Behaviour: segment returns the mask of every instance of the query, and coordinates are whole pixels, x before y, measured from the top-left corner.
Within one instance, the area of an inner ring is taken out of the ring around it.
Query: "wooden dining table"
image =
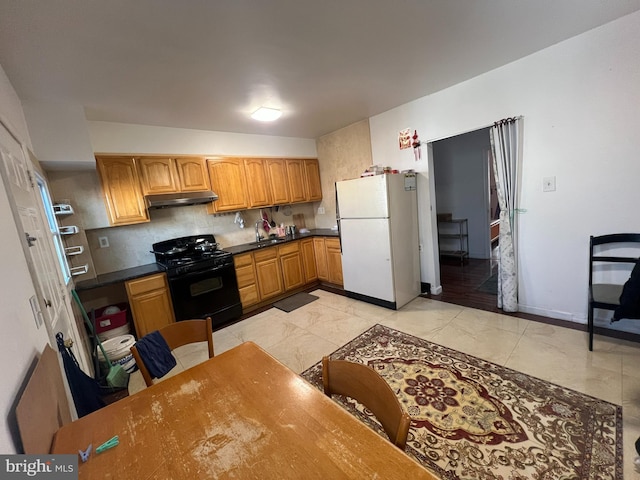
[[[252,342],[246,342],[196,366],[64,426],[56,433],[52,453],[76,453],[93,445],[88,461],[79,463],[79,479],[293,479],[436,479],[428,471],[385,438],[364,424],[320,391]],[[96,447],[117,435],[120,444],[101,453],[96,453]]]

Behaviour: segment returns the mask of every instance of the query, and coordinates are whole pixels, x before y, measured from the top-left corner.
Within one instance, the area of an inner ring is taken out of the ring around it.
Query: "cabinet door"
[[[328,272],[329,282],[338,285],[343,285],[342,261],[339,238],[326,238],[325,243]]]
[[[138,338],[169,324],[175,322],[175,318],[167,281],[166,274],[160,273],[125,282],[125,286],[127,291],[132,312],[133,320]]]
[[[204,157],[183,157],[175,159],[175,164],[178,177],[178,187],[181,191],[185,192],[209,190],[211,188],[209,178],[206,166],[206,161]]]
[[[304,270],[303,266],[302,257],[300,250],[299,242],[295,241],[278,247],[279,253],[280,263],[282,270],[284,288],[285,292],[291,290],[301,287],[305,284]]]
[[[320,178],[319,163],[317,159],[304,159],[305,187],[305,197],[306,201],[318,201],[322,200],[322,190]]]
[[[246,195],[246,183],[243,159],[238,159],[226,158],[222,159],[208,160],[208,166],[212,189],[220,198],[211,204],[214,212],[230,211],[234,211],[248,208],[248,203]]]
[[[272,205],[271,196],[265,163],[263,159],[257,158],[244,159],[245,174],[247,183],[247,191],[249,204],[249,208],[262,207]]]
[[[316,263],[314,243],[312,238],[308,238],[300,241],[300,248],[301,252],[305,278],[305,283],[310,283],[318,278],[317,268]]]
[[[149,221],[135,161],[132,157],[96,157],[97,167],[99,174],[108,215],[111,225],[125,225],[145,222]]]
[[[263,249],[254,253],[257,283],[260,299],[264,300],[284,293],[283,281],[282,276],[282,272],[277,254],[277,246],[271,248]]]
[[[274,205],[289,204],[290,200],[289,186],[286,163],[283,159],[266,159],[265,161],[272,201]]]
[[[243,308],[256,304],[260,300],[256,282],[256,277],[254,261],[251,253],[234,256],[234,262],[236,270],[236,274],[241,301]]]
[[[298,202],[302,202],[306,201],[305,194],[305,177],[303,160],[297,159],[287,159],[286,161],[289,186],[289,198],[291,203]]]
[[[173,193],[178,192],[178,185],[176,181],[177,175],[175,171],[175,163],[171,158],[159,157],[142,157],[136,159],[140,172],[143,190],[144,195],[152,194]]]
[[[317,270],[317,275],[320,280],[329,281],[329,276],[327,260],[326,252],[325,247],[325,239],[321,237],[319,238],[313,238]]]

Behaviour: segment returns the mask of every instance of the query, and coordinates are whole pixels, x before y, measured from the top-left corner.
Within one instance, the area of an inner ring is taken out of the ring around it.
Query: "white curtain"
[[[507,312],[518,312],[518,276],[517,253],[517,227],[516,214],[518,210],[519,170],[521,163],[521,132],[522,122],[521,118],[508,118],[495,123],[490,132],[497,192],[500,210],[499,255],[497,306]]]

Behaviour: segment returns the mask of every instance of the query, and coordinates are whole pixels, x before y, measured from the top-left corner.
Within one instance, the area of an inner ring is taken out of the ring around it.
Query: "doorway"
[[[60,332],[77,346],[75,353],[81,368],[86,372],[90,372],[89,358],[80,341],[80,332],[70,309],[67,287],[68,278],[61,267],[52,234],[55,220],[50,223],[47,219],[44,202],[48,201],[48,190],[44,176],[37,174],[36,162],[32,159],[24,147],[4,126],[0,124],[0,179],[5,183],[8,199],[11,204],[15,223],[22,236],[22,250],[35,292],[34,298],[15,298],[16,302],[30,302],[38,329],[44,324],[49,338],[49,343],[56,349],[56,334]]]
[[[432,142],[434,188],[436,203],[435,208],[438,220],[438,232],[440,281],[442,293],[432,297],[440,300],[490,311],[497,310],[496,279],[498,256],[494,220],[497,213],[497,199],[492,164],[489,127]],[[451,219],[466,223],[466,231],[454,232],[466,237],[465,242],[450,233]],[[456,253],[458,245],[467,249],[466,256],[450,255],[450,251]]]

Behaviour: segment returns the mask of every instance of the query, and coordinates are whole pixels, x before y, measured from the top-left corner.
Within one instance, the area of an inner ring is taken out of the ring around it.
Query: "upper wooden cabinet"
[[[287,159],[285,163],[287,167],[287,176],[289,184],[289,193],[290,203],[306,202],[305,187],[305,177],[303,160],[297,159]]]
[[[204,157],[179,157],[175,158],[176,170],[178,174],[179,191],[185,192],[211,190],[209,175],[207,171],[206,160]]]
[[[173,193],[177,192],[177,173],[175,170],[175,162],[172,158],[156,157],[145,157],[136,159],[139,167],[143,190],[144,194],[150,194]]]
[[[106,207],[111,225],[125,225],[137,223],[148,222],[149,218],[146,209],[135,159],[131,157],[96,157],[96,163],[102,187]]]
[[[289,191],[289,182],[287,172],[287,166],[284,159],[264,159],[268,176],[269,185],[273,204],[278,205],[291,203]]]
[[[263,159],[257,158],[248,158],[243,160],[247,187],[247,192],[249,204],[249,208],[263,207],[273,205],[272,197],[267,174],[267,168]]]
[[[249,208],[246,178],[244,164],[244,160],[240,158],[222,158],[218,159],[210,159],[207,161],[212,190],[220,197],[208,207],[210,213],[241,210]]]
[[[319,163],[317,159],[303,159],[304,169],[305,201],[318,201],[322,200],[322,191],[320,177]]]
[[[288,204],[322,200],[322,195],[318,159],[248,158],[216,158],[207,160],[211,188],[220,198],[208,207],[209,213],[213,213]],[[155,171],[160,172],[162,167],[156,166]]]
[[[141,157],[136,159],[141,177],[144,195],[210,190],[210,185],[204,157],[182,157],[178,158],[162,157]]]
[[[322,200],[322,192],[320,178],[318,159],[265,159],[273,204],[278,205],[283,204],[316,201]]]

